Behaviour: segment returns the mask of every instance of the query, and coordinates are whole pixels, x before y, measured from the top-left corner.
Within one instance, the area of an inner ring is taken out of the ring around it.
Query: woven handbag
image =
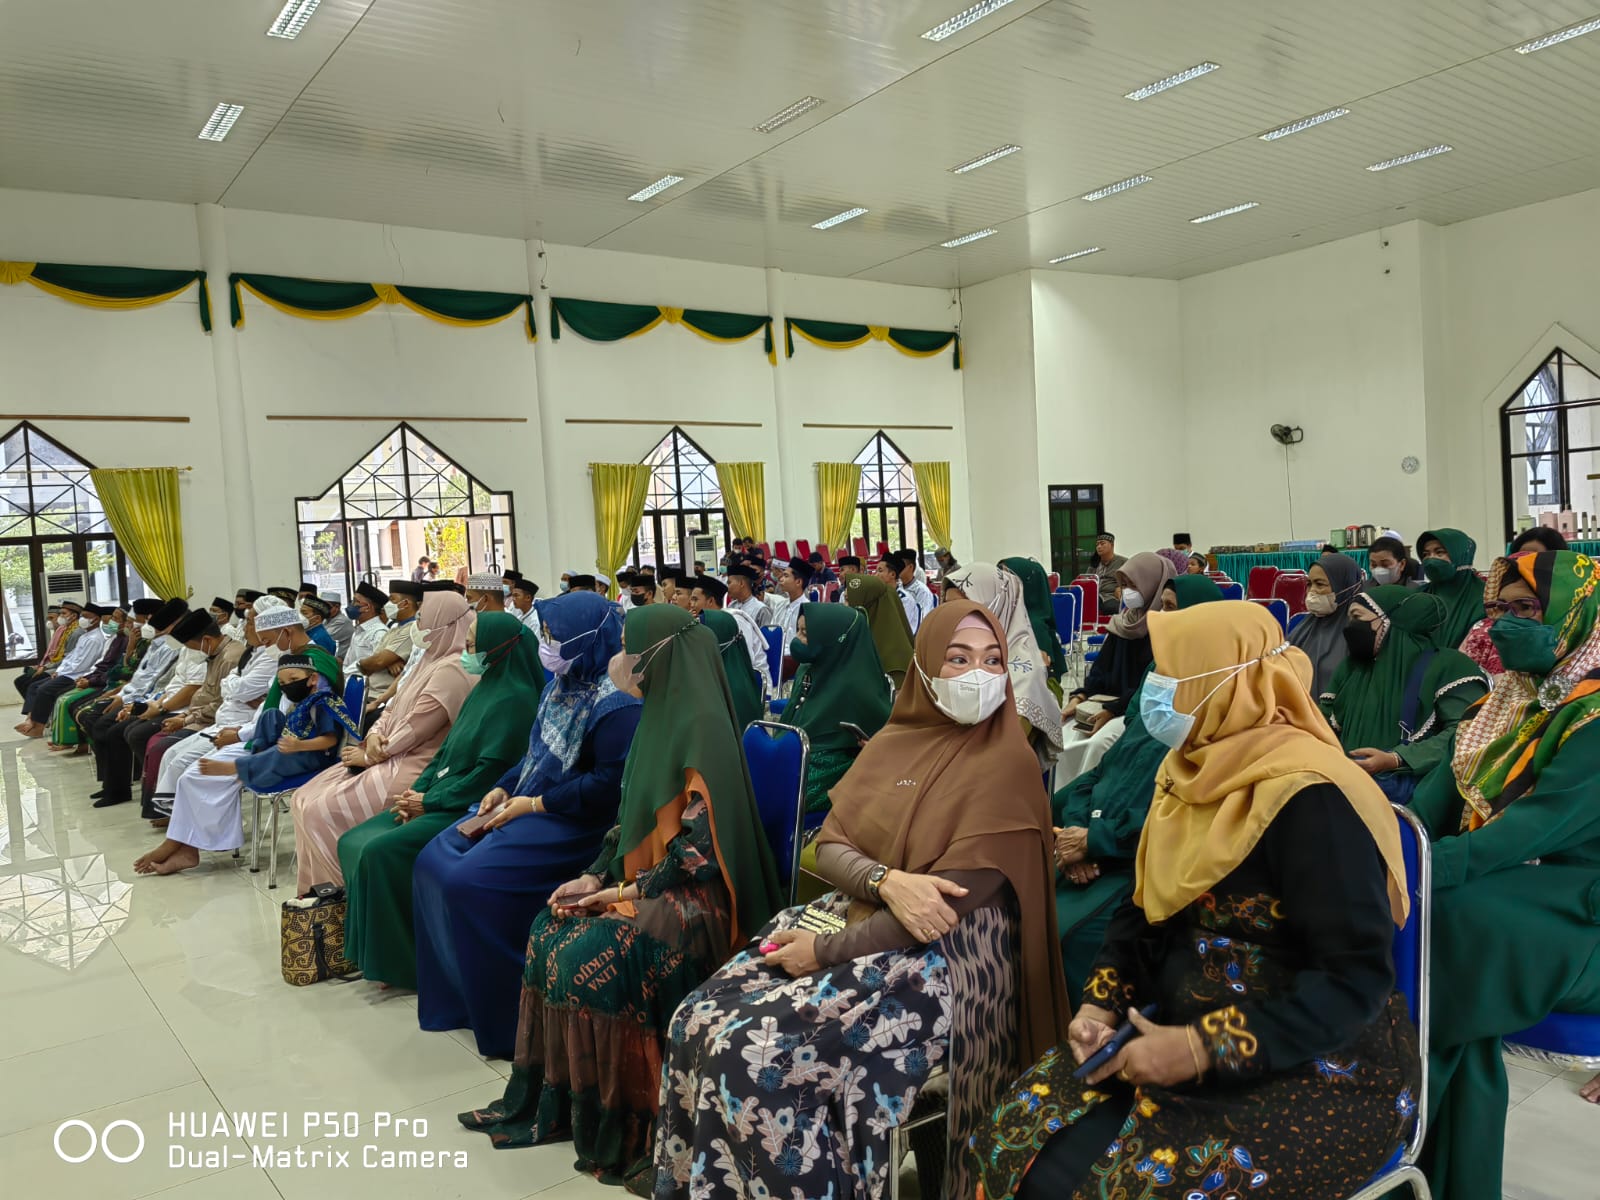
[[[338,887],[317,896],[314,903],[303,907],[304,902],[285,901],[281,910],[281,951],[282,973],[285,982],[293,986],[304,986],[329,979],[347,976],[358,971],[357,966],[345,958],[344,951],[347,902],[344,890]]]

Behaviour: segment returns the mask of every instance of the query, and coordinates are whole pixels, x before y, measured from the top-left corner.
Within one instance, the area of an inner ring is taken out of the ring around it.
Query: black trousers
[[[132,799],[131,781],[141,770],[145,745],[159,730],[163,714],[153,720],[131,719],[119,722],[104,715],[95,721],[90,732],[96,760],[98,774],[103,786],[103,798],[114,803]]]
[[[24,711],[30,719],[40,724],[48,724],[51,719],[56,701],[68,692],[75,689],[75,680],[56,676],[41,679],[30,687],[24,699]]]
[[[38,673],[38,667],[23,668],[12,681],[18,692],[25,700],[31,683]]]

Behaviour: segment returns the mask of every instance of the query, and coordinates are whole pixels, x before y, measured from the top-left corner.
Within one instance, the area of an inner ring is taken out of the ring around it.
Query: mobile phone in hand
[[[1126,1021],[1118,1029],[1109,1041],[1083,1063],[1074,1073],[1074,1079],[1083,1080],[1088,1078],[1113,1059],[1139,1033],[1131,1021]],[[1153,1018],[1159,1006],[1152,1004],[1140,1010],[1142,1016],[1148,1020]]]

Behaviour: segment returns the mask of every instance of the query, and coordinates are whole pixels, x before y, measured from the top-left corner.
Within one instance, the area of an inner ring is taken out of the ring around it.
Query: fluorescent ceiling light
[[[1279,127],[1259,135],[1259,140],[1273,141],[1303,131],[1347,115],[1350,110],[1339,107]]]
[[[966,173],[1018,152],[1023,148],[1018,145],[1005,145],[994,149],[984,154],[957,165],[950,169],[952,173]]]
[[[1097,246],[1078,250],[1056,258],[1049,260],[1049,265],[1055,265],[1086,256],[1101,252],[1101,248]]]
[[[1366,169],[1371,172],[1378,172],[1453,151],[1453,147],[1443,144],[1413,152],[1391,159],[1369,165]]]
[[[955,248],[996,234],[998,230],[987,228],[940,243],[945,248]]]
[[[1219,65],[1211,62],[1203,62],[1160,80],[1146,85],[1126,94],[1125,98],[1134,101],[1141,101],[1148,98],[1219,69]]]
[[[813,229],[825,230],[865,214],[870,210],[864,207],[853,207],[812,225]]]
[[[1515,48],[1518,53],[1527,54],[1539,51],[1600,29],[1600,18],[1594,18],[1526,43]]]
[[[219,103],[198,135],[199,139],[220,142],[225,138],[243,111],[243,106],[239,104]]]
[[[824,103],[822,99],[812,96],[807,96],[791,104],[754,126],[756,132],[769,133],[794,120]]]
[[[922,34],[922,38],[936,42],[941,41],[1009,4],[1012,0],[980,0],[980,1]]]
[[[1151,181],[1151,177],[1144,175],[1136,175],[1083,195],[1080,198],[1086,201],[1096,201],[1141,185]]]
[[[628,201],[643,202],[665,190],[683,182],[683,177],[669,174],[629,196]]]
[[[1200,224],[1259,207],[1259,202],[1247,202],[1222,209],[1190,220],[1190,224]]]
[[[267,31],[268,36],[290,40],[296,38],[308,22],[319,6],[321,0],[287,0],[279,14]]]

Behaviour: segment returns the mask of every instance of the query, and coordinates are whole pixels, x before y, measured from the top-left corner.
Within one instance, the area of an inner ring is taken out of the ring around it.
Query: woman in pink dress
[[[410,785],[433,758],[477,678],[464,671],[460,659],[468,644],[473,613],[463,596],[445,589],[424,595],[417,623],[426,640],[423,653],[362,743],[345,748],[342,763],[328,769],[297,790],[291,802],[298,857],[297,893],[304,895],[317,883],[343,883],[336,846],[341,834],[374,816]],[[365,768],[352,774],[350,767]]]

